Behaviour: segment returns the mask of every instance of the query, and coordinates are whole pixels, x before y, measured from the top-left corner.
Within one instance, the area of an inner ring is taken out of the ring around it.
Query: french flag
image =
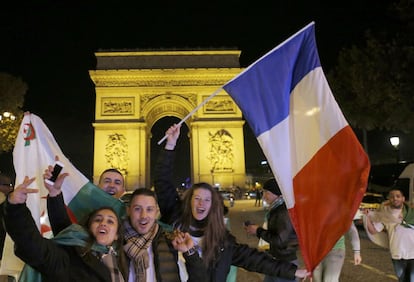
[[[48,165],[53,165],[56,155],[64,165],[62,173],[66,172],[70,174],[65,179],[62,186],[62,191],[68,212],[73,222],[78,222],[84,219],[91,212],[99,207],[106,206],[111,206],[122,218],[126,212],[124,204],[119,200],[109,195],[89,181],[70,161],[63,153],[52,134],[41,118],[34,114],[25,114],[20,126],[13,153],[13,162],[16,175],[15,185],[22,183],[25,176],[37,178],[29,187],[39,189],[39,193],[29,194],[26,203],[31,212],[33,218],[44,237],[50,237],[52,236],[47,214],[46,199],[48,192],[43,183],[43,174]],[[1,264],[0,273],[18,277],[23,266],[23,262],[13,255],[13,248],[9,245],[13,243],[9,236],[7,236],[3,253],[3,259]]]
[[[348,230],[366,190],[370,166],[369,159],[341,111],[333,96],[321,66],[315,39],[314,22],[311,23],[265,55],[223,86],[239,107],[253,131],[280,187],[292,221],[298,236],[302,257],[308,270],[312,271],[331,249],[339,238]]]

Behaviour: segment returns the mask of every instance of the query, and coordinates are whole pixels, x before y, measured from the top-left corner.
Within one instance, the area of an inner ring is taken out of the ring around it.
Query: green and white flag
[[[120,200],[116,199],[109,195],[89,181],[64,155],[52,134],[44,123],[41,118],[33,114],[25,114],[17,136],[13,153],[13,162],[16,175],[16,185],[22,183],[25,176],[37,178],[29,187],[39,189],[39,193],[28,194],[26,203],[40,231],[46,238],[51,236],[46,206],[46,199],[48,192],[43,183],[43,175],[44,171],[49,165],[53,165],[55,160],[55,156],[59,156],[59,161],[64,164],[63,172],[70,173],[65,179],[62,186],[62,191],[65,202],[68,208],[68,212],[73,222],[79,222],[92,211],[103,206],[112,206],[121,218],[125,215],[125,206]],[[13,243],[10,238],[7,238],[5,244],[2,261],[0,270],[0,274],[4,274],[17,276],[24,264],[11,253],[13,248],[9,245]]]

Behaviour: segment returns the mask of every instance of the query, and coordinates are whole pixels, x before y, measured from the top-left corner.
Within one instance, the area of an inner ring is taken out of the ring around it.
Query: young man
[[[263,186],[263,197],[266,202],[270,204],[269,209],[265,216],[265,220],[264,227],[259,227],[258,225],[252,224],[245,226],[246,232],[251,235],[255,235],[259,238],[269,243],[269,248],[268,252],[277,259],[291,262],[297,265],[298,264],[297,255],[298,244],[297,237],[292,224],[291,223],[287,208],[284,202],[283,196],[275,179],[268,179]],[[290,280],[279,277],[275,277],[266,275],[264,281],[265,282],[269,282],[296,281],[294,280]]]
[[[171,242],[167,237],[165,230],[158,224],[159,210],[156,197],[154,192],[148,189],[137,189],[132,194],[129,207],[127,208],[128,218],[124,223],[125,234],[124,237],[126,243],[123,248],[129,259],[129,272],[128,281],[171,281],[180,281],[179,269],[177,263],[178,254]],[[201,267],[201,260],[197,259],[192,259],[187,262],[189,277],[188,281],[202,281],[200,268]],[[193,247],[193,241],[187,236],[187,241],[177,248],[186,251]]]
[[[414,281],[414,210],[405,203],[405,198],[401,190],[394,188],[388,192],[388,200],[382,204],[379,210],[369,215],[369,210],[365,211],[366,219],[366,228],[369,233],[373,235],[384,230],[388,233],[389,248],[395,273],[400,281]]]
[[[105,191],[107,193],[118,199],[125,193],[125,186],[124,178],[122,174],[119,170],[112,168],[103,171],[99,179],[98,187]]]

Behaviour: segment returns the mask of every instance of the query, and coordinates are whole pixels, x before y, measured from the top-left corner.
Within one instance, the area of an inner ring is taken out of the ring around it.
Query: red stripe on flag
[[[301,248],[306,247],[309,256],[303,258],[307,266],[316,266],[332,248],[339,238],[348,230],[366,190],[370,166],[367,156],[353,132],[351,128],[347,126],[341,130],[326,143],[294,178],[293,183],[295,199],[295,207],[289,210],[291,218],[296,230]]]
[[[64,206],[66,207],[66,211],[72,223],[78,223],[77,219],[75,215],[72,211],[68,206]]]

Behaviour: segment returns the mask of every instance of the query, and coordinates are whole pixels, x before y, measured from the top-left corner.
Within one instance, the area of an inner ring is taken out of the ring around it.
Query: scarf
[[[112,246],[109,249],[108,253],[102,255],[101,258],[102,261],[107,267],[110,271],[111,275],[111,281],[114,282],[123,282],[125,281],[119,269],[118,265],[117,256],[117,252],[114,250]]]
[[[284,200],[282,196],[279,196],[277,200],[276,200],[270,205],[268,210],[265,214],[265,222],[267,222],[269,218],[271,210],[283,204],[284,202]]]
[[[136,282],[141,281],[146,281],[146,270],[149,266],[149,260],[148,249],[152,244],[152,242],[156,235],[159,229],[159,225],[155,222],[149,231],[149,232],[143,235],[138,234],[134,228],[130,224],[128,220],[124,221],[125,237],[126,243],[124,246],[124,250],[128,256],[133,262]]]
[[[192,217],[191,224],[189,227],[189,234],[194,237],[200,237],[204,236],[204,232],[205,228],[207,225],[207,217],[202,220],[197,220],[193,218]]]
[[[76,224],[72,224],[66,228],[59,233],[53,238],[51,240],[55,241],[58,244],[66,246],[82,247],[83,248],[87,247],[90,236],[88,232],[80,225]],[[37,271],[27,264],[25,264],[23,269],[19,278],[19,282],[27,281],[40,282],[42,281],[42,275]],[[91,251],[95,252],[97,254],[107,254],[112,247],[109,248],[106,246],[101,245],[94,242],[91,247]],[[116,268],[119,274],[115,274],[113,270],[117,264],[115,257],[115,262],[112,269],[108,267],[111,273],[112,281],[117,282],[117,281],[124,282],[123,278],[117,267]],[[116,275],[118,278],[114,280],[114,275]],[[113,252],[113,255],[116,256],[116,252]],[[102,260],[105,265],[107,264]]]

